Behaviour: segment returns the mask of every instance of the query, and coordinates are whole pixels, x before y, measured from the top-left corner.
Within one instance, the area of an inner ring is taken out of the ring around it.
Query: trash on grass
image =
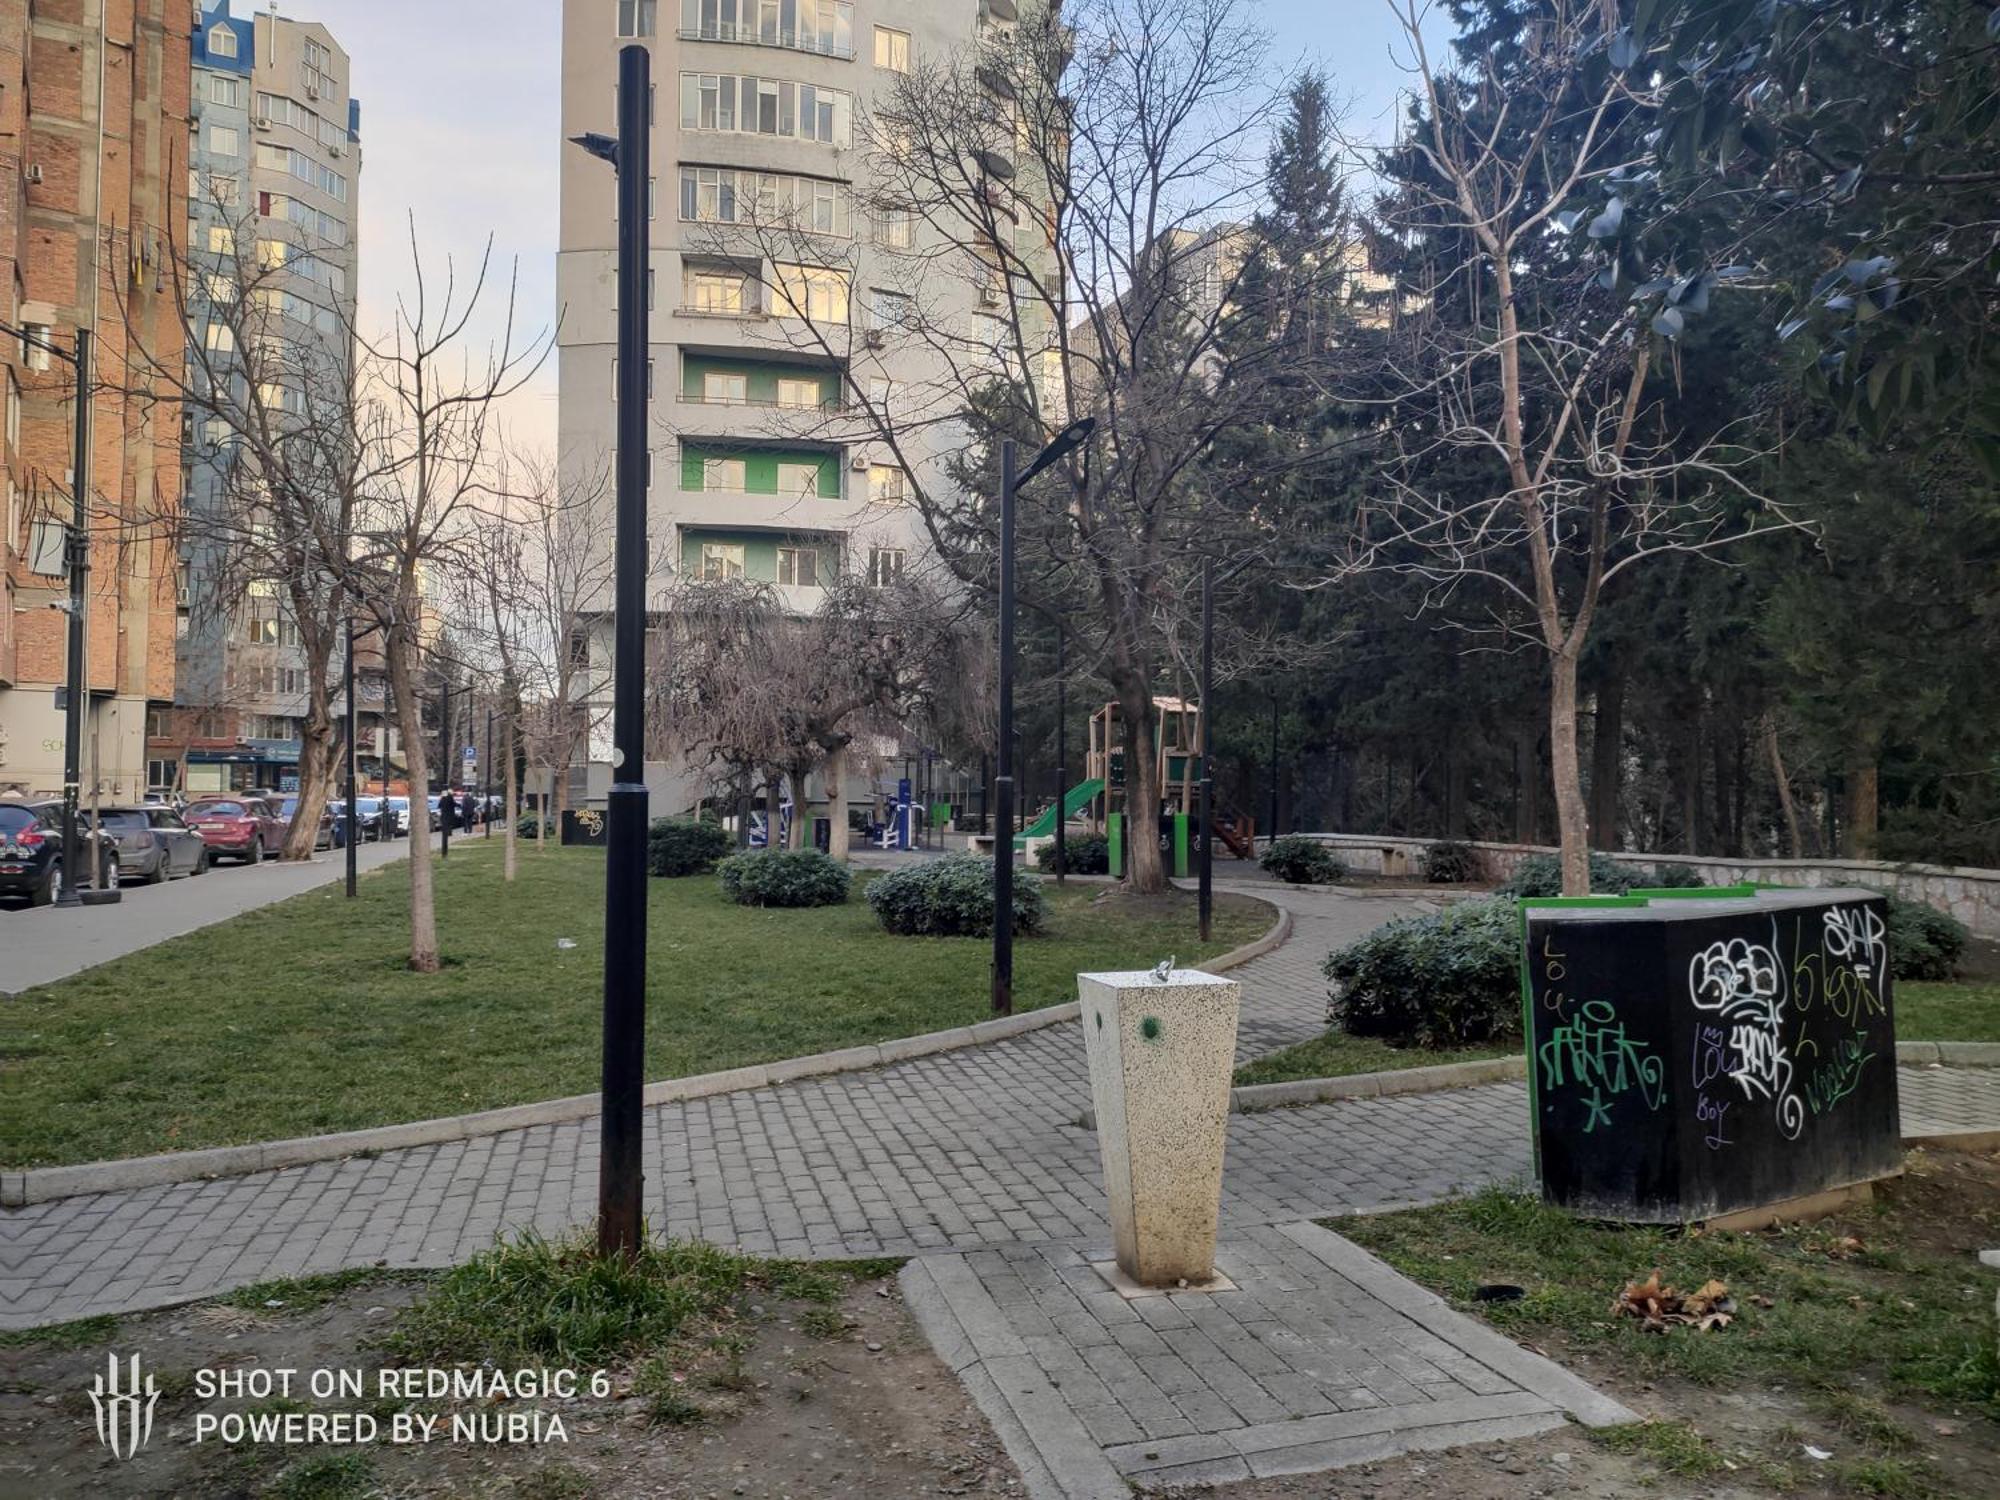
[[[560,937],[555,940],[555,945],[558,950],[574,950],[577,946],[576,940],[566,937]]]
[[[1819,1448],[1809,1444],[1804,1444],[1802,1449],[1806,1456],[1817,1461],[1827,1461],[1833,1457],[1831,1451]]]
[[[1711,1279],[1694,1293],[1684,1294],[1662,1283],[1657,1268],[1645,1282],[1630,1282],[1612,1305],[1612,1315],[1638,1318],[1646,1331],[1665,1332],[1673,1325],[1691,1326],[1701,1332],[1728,1326],[1737,1313],[1737,1305],[1725,1283]]]

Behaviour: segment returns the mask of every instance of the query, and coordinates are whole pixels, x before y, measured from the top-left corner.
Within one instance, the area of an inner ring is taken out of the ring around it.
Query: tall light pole
[[[493,775],[492,758],[493,752],[494,710],[489,707],[486,717],[485,754],[481,764],[480,815],[484,831],[482,836],[490,840],[492,832],[492,808],[491,804]]]
[[[346,625],[346,649],[344,667],[346,761],[345,876],[345,894],[349,900],[357,896],[359,823],[358,818],[357,708],[356,703],[355,643],[354,622],[350,616]]]
[[[1067,747],[1065,654],[1065,631],[1060,622],[1057,627],[1056,660],[1057,715],[1056,774],[1056,816],[1054,835],[1056,881],[1059,886],[1066,884],[1066,803],[1068,779],[1066,759]]]
[[[1212,755],[1214,731],[1212,642],[1214,590],[1255,561],[1254,555],[1236,562],[1219,580],[1213,576],[1213,559],[1205,556],[1202,563],[1200,677],[1201,770],[1198,811],[1200,844],[1198,872],[1198,918],[1200,939],[1205,943],[1211,939],[1213,908],[1213,770]]]
[[[448,858],[452,815],[456,809],[447,810],[443,799],[449,795],[450,768],[454,742],[451,718],[451,685],[447,676],[442,683],[440,709],[440,738],[439,773],[441,780],[438,819],[441,833],[440,860]],[[413,787],[412,810],[413,832],[418,821],[418,813],[413,803],[418,799]],[[424,836],[428,837],[428,812],[425,813]],[[428,789],[422,795],[428,806]]]
[[[1003,440],[1001,455],[999,597],[998,763],[995,776],[994,859],[994,953],[990,1004],[995,1015],[1012,1014],[1013,969],[1012,954],[1012,893],[1014,822],[1013,750],[1014,746],[1013,698],[1015,603],[1014,568],[1016,496],[1018,489],[1087,440],[1095,428],[1095,420],[1087,418],[1064,430],[1037,455],[1024,472],[1017,473],[1017,446],[1013,439]]]
[[[643,1191],[642,1116],[647,946],[645,872],[648,796],[643,777],[647,486],[648,231],[650,55],[644,45],[630,45],[620,51],[617,140],[589,133],[575,142],[612,165],[617,176],[619,325],[614,634],[613,782],[608,797],[598,1247],[600,1255],[632,1255],[641,1245]]]

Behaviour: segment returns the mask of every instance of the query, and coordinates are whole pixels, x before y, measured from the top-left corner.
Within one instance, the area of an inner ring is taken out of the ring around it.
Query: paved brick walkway
[[[1095,1138],[1069,1125],[1089,1101],[1083,1049],[1074,1026],[1057,1026],[1006,1042],[867,1072],[663,1106],[647,1112],[648,1197],[653,1228],[761,1252],[805,1256],[900,1254],[1039,1241],[1081,1243],[1107,1234]],[[263,1279],[368,1265],[439,1266],[466,1259],[502,1233],[527,1228],[553,1234],[588,1221],[596,1206],[595,1120],[248,1176],[65,1199],[0,1214],[0,1328],[171,1304]],[[1224,1211],[1226,1230],[1438,1199],[1453,1190],[1522,1176],[1530,1169],[1524,1087],[1505,1083],[1449,1093],[1336,1103],[1232,1118]],[[1293,941],[1244,968],[1246,1051],[1316,1035],[1324,1021],[1317,963],[1330,946],[1398,912],[1395,902],[1320,892],[1275,892],[1296,914]],[[1966,1075],[1904,1069],[1908,1105],[1926,1118],[1980,1102],[1956,1099]],[[1985,1119],[2000,1120],[2000,1075],[1986,1075]]]

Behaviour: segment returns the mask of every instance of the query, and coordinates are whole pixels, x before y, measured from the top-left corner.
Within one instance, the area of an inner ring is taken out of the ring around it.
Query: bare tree
[[[1161,807],[1152,706],[1168,658],[1167,629],[1205,555],[1232,559],[1265,539],[1251,506],[1204,483],[1202,462],[1216,434],[1259,418],[1279,348],[1250,348],[1224,358],[1223,320],[1243,266],[1232,225],[1250,217],[1262,175],[1262,134],[1282,92],[1244,0],[1085,0],[1025,13],[1020,25],[958,55],[927,59],[898,81],[869,122],[863,204],[800,201],[748,174],[697,187],[682,216],[711,223],[708,248],[742,270],[767,339],[846,371],[845,400],[823,418],[827,436],[880,453],[897,472],[923,533],[960,585],[988,593],[997,583],[997,446],[1010,436],[1031,453],[1086,414],[1099,423],[1092,449],[1074,453],[1020,496],[1019,561],[1022,606],[1064,626],[1079,670],[1104,679],[1123,711],[1134,886],[1156,892],[1167,880],[1153,828]],[[876,351],[896,353],[897,384],[877,379]]]
[[[1459,247],[1453,264],[1426,263],[1423,283],[1400,288],[1407,304],[1389,348],[1398,411],[1381,493],[1363,507],[1352,552],[1334,576],[1377,567],[1428,580],[1427,606],[1478,610],[1469,623],[1545,651],[1550,665],[1549,727],[1565,894],[1588,894],[1588,828],[1578,749],[1578,665],[1608,582],[1661,553],[1707,554],[1794,521],[1746,489],[1739,471],[1754,456],[1731,442],[1732,432],[1683,432],[1652,380],[1682,323],[1680,278],[1657,313],[1562,252],[1563,236],[1615,237],[1623,206],[1616,185],[1643,151],[1627,118],[1646,107],[1649,83],[1604,62],[1615,15],[1593,0],[1550,5],[1520,54],[1504,71],[1491,55],[1456,73],[1432,65],[1417,0],[1392,0],[1416,64],[1423,106],[1385,234]],[[1706,302],[1707,285],[1697,273],[1684,284]]]

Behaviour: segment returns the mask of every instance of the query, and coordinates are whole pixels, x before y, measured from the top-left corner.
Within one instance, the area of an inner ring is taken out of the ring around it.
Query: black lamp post
[[[358,818],[357,708],[356,704],[355,633],[353,619],[347,620],[344,671],[346,759],[346,805],[344,850],[345,864],[345,894],[349,900],[357,896],[359,823]]]
[[[1056,649],[1057,729],[1056,756],[1056,793],[1057,799],[1054,838],[1056,881],[1059,886],[1066,884],[1066,803],[1068,780],[1066,757],[1067,747],[1065,652],[1065,630],[1058,624]]]
[[[618,413],[614,625],[613,783],[608,796],[598,1253],[631,1256],[642,1244],[642,1117],[645,1011],[647,790],[643,779],[647,485],[648,226],[650,54],[643,45],[620,49],[617,140],[592,133],[575,141],[616,171],[619,239]]]
[[[1200,940],[1206,943],[1211,939],[1213,907],[1212,874],[1213,848],[1213,769],[1212,756],[1215,719],[1212,696],[1213,595],[1216,587],[1232,578],[1256,560],[1254,556],[1240,560],[1218,580],[1213,575],[1213,558],[1204,557],[1202,565],[1200,680],[1201,769],[1198,809],[1200,847],[1198,872],[1198,916]]]
[[[994,857],[994,953],[991,993],[992,1010],[997,1015],[1012,1014],[1012,882],[1014,823],[1014,739],[1013,694],[1015,603],[1014,568],[1016,496],[1018,489],[1087,440],[1095,429],[1095,420],[1087,418],[1066,429],[1036,455],[1025,471],[1017,474],[1017,444],[1011,439],[1002,441],[1000,494],[998,763],[995,776]]]
[[[448,677],[442,684],[440,710],[440,749],[439,759],[440,795],[438,817],[441,832],[440,859],[448,859],[451,825],[451,816],[444,804],[444,798],[449,792],[449,773],[453,739],[451,724],[451,687]],[[418,820],[413,798],[413,827]]]
[[[492,833],[492,808],[494,711],[489,707],[486,717],[485,755],[481,765],[481,782],[479,812],[484,831],[482,836],[490,840]]]

